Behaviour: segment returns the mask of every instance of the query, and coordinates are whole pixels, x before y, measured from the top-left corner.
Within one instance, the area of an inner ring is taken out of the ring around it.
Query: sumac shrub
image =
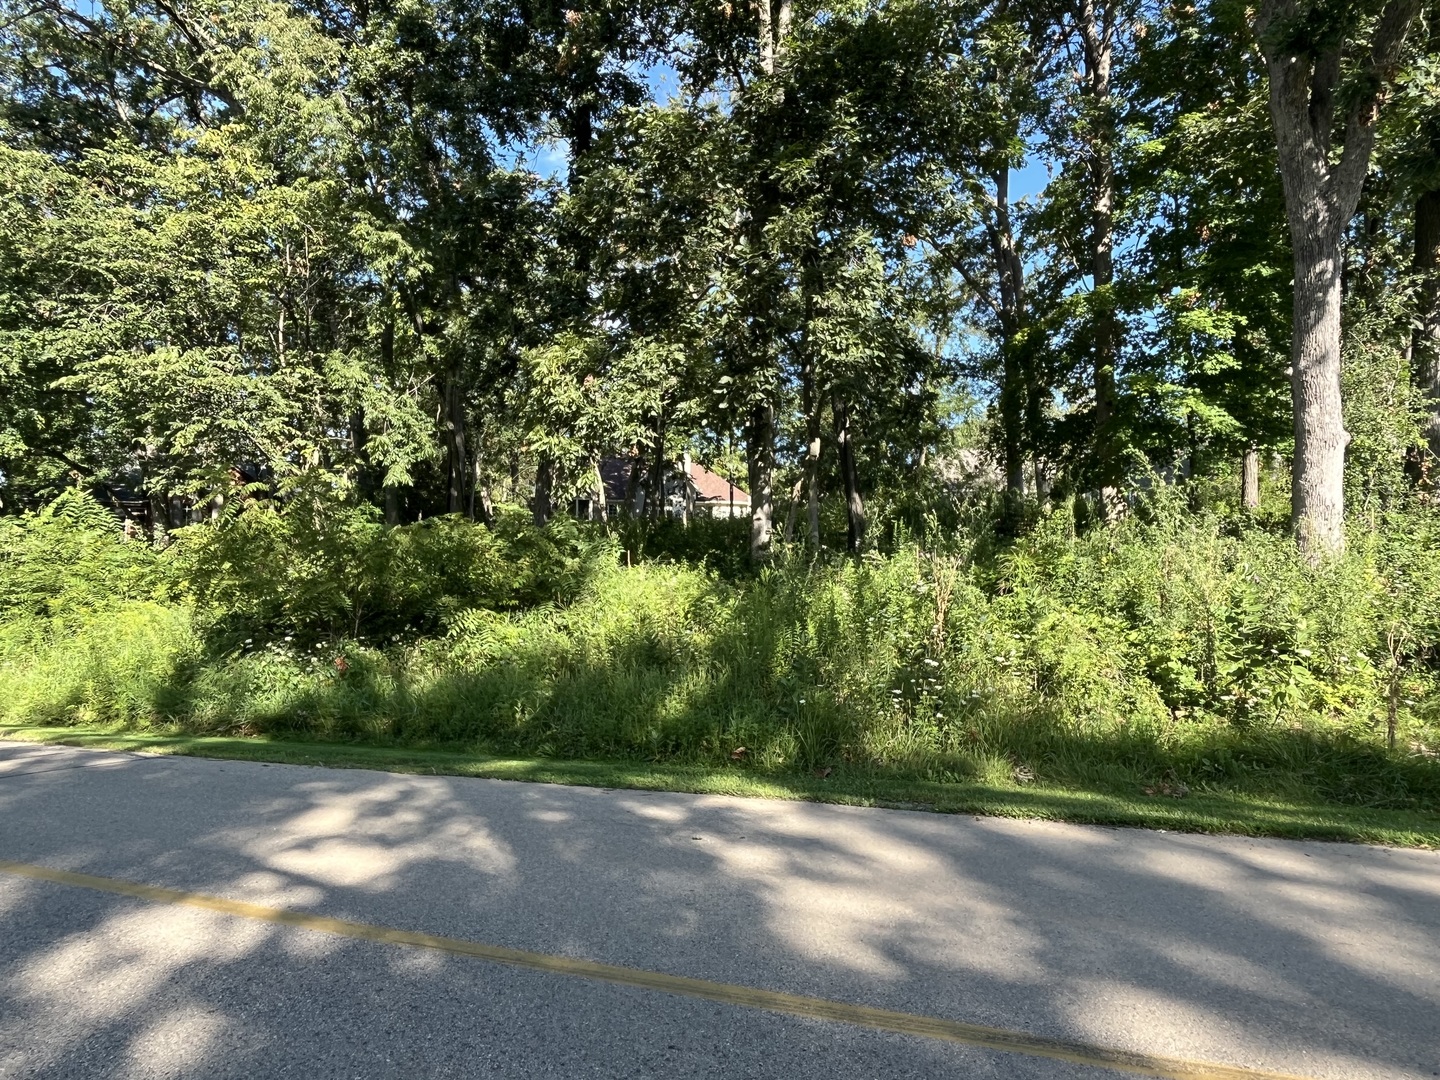
[[[314,496],[291,499],[283,508],[267,505],[250,506],[216,524],[190,527],[181,534],[177,556],[189,592],[202,608],[214,612],[218,626],[270,635],[373,637],[435,630],[453,613],[468,608],[503,609],[565,600],[579,590],[597,553],[570,521],[544,531],[520,522],[515,512],[504,514],[493,530],[452,515],[399,526],[385,526],[375,509]]]

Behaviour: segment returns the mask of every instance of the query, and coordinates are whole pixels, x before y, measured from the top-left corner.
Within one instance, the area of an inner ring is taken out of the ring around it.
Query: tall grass
[[[13,605],[0,627],[0,722],[107,723],[132,727],[462,747],[545,756],[659,760],[761,770],[834,769],[937,780],[1056,784],[1111,790],[1230,790],[1392,807],[1440,808],[1440,696],[1435,665],[1440,598],[1440,539],[1430,518],[1403,519],[1382,535],[1358,537],[1344,560],[1311,568],[1284,538],[1211,517],[1159,512],[1081,537],[1057,514],[994,557],[974,559],[962,537],[942,552],[911,542],[856,560],[789,557],[749,578],[683,562],[624,564],[616,544],[598,536],[542,549],[567,566],[564,589],[534,589],[544,570],[527,563],[525,603],[495,601],[506,549],[451,533],[473,527],[449,523],[439,548],[499,560],[481,577],[463,565],[448,576],[484,584],[482,603],[431,600],[444,584],[430,566],[427,590],[405,592],[411,623],[380,617],[357,637],[354,618],[293,620],[251,596],[226,604],[215,587],[192,582],[204,559],[154,556],[148,597],[131,588],[63,612]],[[224,572],[242,589],[245,577],[232,561]],[[1392,704],[1397,747],[1386,748]],[[283,558],[283,538],[265,551]]]

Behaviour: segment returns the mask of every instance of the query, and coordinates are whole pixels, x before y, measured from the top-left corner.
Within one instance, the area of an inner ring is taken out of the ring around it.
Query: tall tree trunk
[[[1189,410],[1186,416],[1186,422],[1188,451],[1186,460],[1185,478],[1188,491],[1187,500],[1188,506],[1192,513],[1198,513],[1202,508],[1202,495],[1198,480],[1203,470],[1203,445],[1195,411]]]
[[[751,537],[750,552],[753,560],[762,561],[770,556],[773,526],[774,418],[774,407],[767,402],[752,409],[746,431],[748,476],[751,501]]]
[[[666,515],[667,502],[665,488],[667,469],[664,426],[662,422],[657,425],[657,434],[650,480],[650,516],[657,520],[663,520]]]
[[[632,449],[633,459],[627,478],[625,497],[625,505],[627,512],[633,515],[639,515],[643,509],[644,503],[644,490],[642,482],[644,474],[643,462],[638,449]]]
[[[151,490],[148,495],[151,540],[154,547],[158,549],[168,547],[169,541],[170,497],[160,490]]]
[[[144,448],[142,472],[142,485],[147,497],[150,538],[154,547],[158,549],[169,546],[169,495],[160,487],[156,476],[160,454],[159,448],[153,443],[147,443]]]
[[[817,449],[815,461],[806,483],[807,515],[807,540],[812,550],[818,550],[821,542],[820,522],[819,458]]]
[[[774,405],[768,401],[753,406],[745,425],[747,467],[751,501],[751,536],[750,551],[752,560],[763,561],[770,556],[773,527]],[[756,294],[751,297],[750,341],[753,352],[752,362],[764,368],[769,365],[771,328],[767,315],[770,298],[762,283],[774,276],[766,272],[752,284]],[[773,76],[782,45],[777,41],[777,21],[772,0],[757,0],[758,22],[757,42],[760,67],[764,74]],[[764,251],[766,224],[773,216],[777,195],[771,182],[763,181],[755,193],[748,238],[752,255]]]
[[[473,458],[473,464],[470,493],[470,507],[468,516],[473,520],[479,520],[488,527],[494,523],[494,509],[490,485],[483,473],[480,453],[477,448]]]
[[[793,5],[791,0],[759,0],[756,5],[759,19],[758,32],[758,47],[761,70],[768,75],[774,75],[779,60],[783,57],[793,18]]]
[[[787,545],[793,542],[795,525],[798,514],[800,499],[805,483],[803,471],[792,487],[783,532],[783,539]]]
[[[1025,453],[1023,429],[1024,421],[1023,411],[1024,391],[1021,374],[1018,369],[1017,342],[1002,333],[1001,349],[1003,366],[1000,393],[1001,430],[1003,445],[1003,463],[1005,479],[1005,515],[1008,525],[1016,524],[1023,503],[1025,484]]]
[[[682,524],[688,528],[694,509],[694,497],[692,459],[688,447],[683,454],[681,464],[682,469],[681,484],[681,514]]]
[[[400,492],[397,487],[386,482],[386,468],[377,469],[384,510],[384,519],[387,526],[394,526],[400,524],[401,504]],[[394,354],[395,336],[395,324],[393,317],[386,320],[381,330],[380,345],[381,370],[387,378],[393,381],[397,379]]]
[[[1340,550],[1344,543],[1344,454],[1350,437],[1345,428],[1341,392],[1341,295],[1339,238],[1322,233],[1298,236],[1294,244],[1294,332],[1291,376],[1294,411],[1295,454],[1292,493],[1292,522],[1304,550],[1315,553]]]
[[[1433,479],[1440,470],[1440,411],[1440,187],[1420,195],[1414,213],[1414,266],[1421,279],[1417,322],[1412,332],[1412,360],[1417,388],[1425,401],[1424,434],[1431,458],[1424,472]]]
[[[373,494],[377,487],[374,467],[368,452],[369,435],[364,409],[357,409],[350,414],[348,425],[350,432],[352,454],[355,462],[356,478],[356,485],[362,497],[368,500]]]
[[[1043,460],[1037,456],[1032,460],[1032,474],[1036,501],[1043,505],[1049,502],[1051,486],[1050,478]]]
[[[821,423],[819,398],[816,392],[814,348],[808,338],[803,346],[801,376],[802,409],[805,425],[806,453],[802,471],[802,476],[807,498],[807,535],[810,548],[818,550],[820,541],[819,522],[819,470],[821,450]],[[811,299],[807,295],[807,323]]]
[[[866,525],[865,509],[859,489],[857,467],[854,451],[848,404],[842,394],[837,391],[832,394],[832,410],[837,453],[847,510],[847,547],[850,552],[858,553],[863,543]]]
[[[761,562],[770,556],[773,530],[773,495],[775,411],[767,389],[767,401],[752,408],[746,426],[747,462],[751,501],[751,558]],[[762,73],[773,76],[784,53],[791,17],[791,0],[758,0],[758,52]],[[772,328],[767,314],[771,299],[764,287],[774,276],[766,272],[755,282],[756,295],[752,297],[751,338],[753,361],[762,368],[761,378],[768,386]],[[749,236],[752,253],[764,252],[766,225],[774,214],[779,195],[773,182],[766,179],[756,191]]]
[[[1043,425],[1045,413],[1046,396],[1043,391],[1038,371],[1037,358],[1033,349],[1026,354],[1026,440],[1030,450],[1035,498],[1041,504],[1048,502],[1050,491],[1050,478],[1040,451],[1043,441]]]
[[[773,14],[771,0],[757,0],[758,21],[758,51],[761,70],[767,75],[775,73],[775,43],[773,31]]]
[[[1260,456],[1258,448],[1252,445],[1245,452],[1242,459],[1241,478],[1241,504],[1244,511],[1251,513],[1258,509],[1260,496]]]
[[[1015,247],[1009,202],[1009,168],[1006,162],[990,175],[995,191],[994,221],[989,230],[992,252],[998,279],[998,311],[1002,367],[999,399],[1005,484],[1005,523],[1010,528],[1017,527],[1024,496],[1026,371],[1020,354],[1023,344],[1020,333],[1024,310],[1024,270]]]
[[[1297,0],[1262,0],[1255,26],[1269,76],[1269,100],[1294,261],[1291,387],[1294,413],[1295,458],[1292,476],[1292,525],[1303,551],[1314,560],[1344,549],[1344,458],[1349,436],[1344,427],[1340,386],[1342,236],[1356,210],[1373,148],[1382,91],[1397,60],[1406,32],[1419,10],[1421,0],[1389,0],[1362,55],[1359,89],[1347,97],[1343,124],[1336,122],[1345,43],[1341,33],[1318,33],[1296,40],[1292,22],[1297,16]],[[1332,147],[1335,131],[1343,128],[1343,146],[1337,155]]]
[[[457,364],[447,372],[445,386],[445,414],[444,418],[447,458],[447,513],[466,513],[468,507],[467,490],[470,470],[465,447],[466,423],[461,373]]]
[[[1116,370],[1121,331],[1115,309],[1113,253],[1114,233],[1114,148],[1116,135],[1111,96],[1111,73],[1113,58],[1114,12],[1109,7],[1097,8],[1096,0],[1080,0],[1077,20],[1083,43],[1085,91],[1090,103],[1088,162],[1090,211],[1090,269],[1093,285],[1093,305],[1094,459],[1103,517],[1110,522],[1120,511],[1115,424],[1117,405]]]
[[[549,453],[543,452],[538,457],[532,507],[532,516],[535,524],[542,527],[548,522],[553,513],[553,494],[555,479],[555,464]]]

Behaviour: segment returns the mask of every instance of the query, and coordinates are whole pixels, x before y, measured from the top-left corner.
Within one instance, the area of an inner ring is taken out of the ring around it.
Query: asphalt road
[[[1106,1048],[1334,1080],[1440,1076],[1440,853],[1149,832],[818,805],[142,756],[0,743],[0,861],[0,981],[0,1078],[449,1077],[1102,1078],[1122,1075],[1094,1063]],[[1096,1047],[1067,1061],[777,1011],[483,959],[496,946],[564,967],[576,960],[834,1002],[973,1024]],[[476,943],[482,957],[274,922],[277,909]],[[180,891],[147,898],[37,877],[16,867],[68,871]],[[236,913],[173,902],[182,893],[259,905]]]

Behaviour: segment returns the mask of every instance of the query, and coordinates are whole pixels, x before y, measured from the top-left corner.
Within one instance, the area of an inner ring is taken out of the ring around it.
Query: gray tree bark
[[[863,545],[866,527],[866,513],[859,487],[857,467],[850,424],[849,404],[838,391],[832,394],[832,409],[834,430],[842,482],[847,508],[847,548],[852,553],[858,553]]]
[[[1002,167],[992,175],[995,191],[994,219],[989,228],[992,255],[998,272],[999,298],[997,309],[1000,326],[1002,365],[1000,396],[1004,464],[1008,510],[1014,514],[1023,498],[1025,485],[1025,450],[1024,409],[1026,397],[1026,375],[1019,351],[1019,339],[1024,303],[1024,269],[1015,247],[1008,195],[1009,167]]]
[[[541,453],[537,464],[532,506],[532,517],[535,525],[543,527],[553,514],[553,493],[555,481],[555,464],[548,453]]]
[[[1242,458],[1241,481],[1241,498],[1242,508],[1249,513],[1259,508],[1260,458],[1258,448],[1252,446],[1247,449]]]
[[[783,532],[783,539],[787,545],[793,542],[795,522],[798,514],[799,502],[804,486],[805,479],[803,474],[792,486]]]
[[[150,533],[153,546],[159,550],[169,545],[169,495],[157,490],[152,490],[148,495]]]
[[[468,515],[471,520],[479,520],[488,527],[492,525],[494,520],[494,507],[490,486],[485,477],[482,467],[481,457],[478,447],[473,455],[470,494],[470,506]]]
[[[1344,547],[1344,460],[1349,436],[1344,426],[1341,392],[1341,277],[1343,232],[1356,210],[1373,148],[1381,91],[1397,59],[1407,30],[1419,10],[1420,0],[1389,0],[1376,26],[1362,63],[1360,88],[1350,96],[1343,118],[1343,148],[1333,153],[1345,43],[1339,35],[1300,34],[1299,0],[1263,0],[1255,26],[1269,75],[1269,100],[1292,244],[1294,271],[1291,384],[1294,414],[1295,456],[1292,478],[1292,525],[1302,549],[1313,559],[1338,552]]]
[[[751,503],[751,541],[750,550],[752,559],[762,561],[770,556],[773,527],[774,419],[773,405],[766,403],[752,408],[747,430],[747,458]]]
[[[1093,307],[1094,459],[1103,517],[1109,522],[1119,515],[1121,505],[1118,492],[1119,466],[1114,430],[1117,407],[1116,367],[1120,340],[1120,327],[1113,302],[1114,268],[1113,260],[1115,183],[1114,168],[1115,129],[1111,99],[1115,11],[1102,0],[1080,0],[1077,22],[1083,44],[1084,84],[1091,111],[1087,162],[1090,188],[1090,270],[1095,298]]]
[[[466,432],[466,420],[461,370],[456,365],[446,372],[444,420],[447,457],[447,513],[466,513],[468,503],[467,492],[469,473],[465,442]]]
[[[774,404],[768,400],[753,407],[746,424],[747,456],[751,501],[751,558],[758,561],[769,558],[773,532]],[[763,74],[774,75],[783,55],[792,17],[791,0],[759,0],[758,53]],[[767,185],[763,185],[753,214],[751,243],[756,251],[762,250],[764,242],[764,224],[772,217],[775,192]],[[752,327],[757,360],[764,364],[769,352],[768,326],[757,310]]]
[[[595,479],[597,494],[597,505],[598,520],[608,523],[608,509],[607,496],[603,474],[600,466],[600,462],[597,458],[592,461],[592,469]]]
[[[649,516],[659,521],[665,517],[666,507],[665,485],[667,474],[666,447],[663,420],[658,426],[653,458],[653,466],[649,476],[649,490],[647,497]]]
[[[821,447],[820,420],[820,406],[815,387],[815,368],[813,350],[807,341],[802,362],[802,411],[804,415],[806,428],[806,453],[802,477],[807,494],[807,535],[810,548],[818,550],[820,542],[819,511],[819,489],[818,484]]]

